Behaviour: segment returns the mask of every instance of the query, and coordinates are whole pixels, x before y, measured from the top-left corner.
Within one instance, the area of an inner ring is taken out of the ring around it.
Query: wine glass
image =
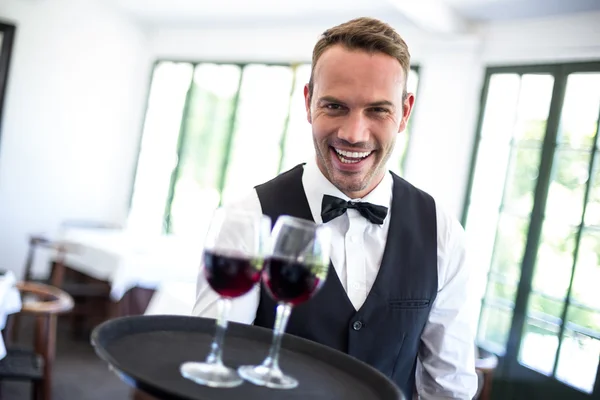
[[[243,383],[243,379],[237,374],[235,370],[224,365],[222,361],[223,342],[228,321],[228,317],[232,299],[248,293],[259,281],[265,258],[268,254],[271,226],[271,219],[264,215],[236,209],[219,208],[215,212],[210,223],[204,244],[203,263],[203,273],[210,287],[219,294],[219,314],[216,324],[216,330],[209,354],[204,362],[191,361],[183,363],[179,368],[182,376],[199,384],[214,387],[234,387]]]
[[[283,373],[279,366],[279,355],[282,336],[284,332],[293,306],[308,301],[322,286],[326,279],[330,263],[331,241],[331,230],[323,225],[318,225],[313,222],[288,216],[280,216],[277,221],[272,231],[272,254],[266,262],[262,273],[264,285],[272,298],[278,302],[276,318],[272,343],[268,355],[262,364],[257,366],[242,366],[238,368],[239,375],[254,384],[271,388],[288,389],[294,388],[299,384],[296,379]]]

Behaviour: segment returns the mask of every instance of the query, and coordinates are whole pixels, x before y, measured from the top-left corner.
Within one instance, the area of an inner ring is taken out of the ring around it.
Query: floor
[[[68,329],[68,320],[60,320],[58,324],[57,347],[54,374],[53,400],[126,400],[130,399],[131,390],[112,373],[108,370],[108,366],[97,357],[87,338],[73,339]],[[2,382],[2,399],[11,400],[27,400],[31,398],[29,384],[24,382]],[[31,329],[28,325],[24,325],[22,331],[25,335]]]

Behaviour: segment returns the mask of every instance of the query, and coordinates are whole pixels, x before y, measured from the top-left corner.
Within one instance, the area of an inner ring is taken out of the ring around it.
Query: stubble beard
[[[326,142],[322,143],[322,148],[313,135],[313,141],[317,160],[317,165],[325,177],[337,188],[342,192],[350,197],[352,193],[357,193],[365,191],[376,177],[383,176],[383,172],[392,153],[395,145],[395,139],[385,155],[379,160],[375,160],[372,168],[368,170],[362,179],[352,179],[357,173],[345,173],[341,171],[337,171],[333,166],[330,157],[330,145]],[[345,177],[349,179],[335,179],[336,175]],[[371,155],[372,158],[377,155]],[[376,151],[381,151],[381,149]]]

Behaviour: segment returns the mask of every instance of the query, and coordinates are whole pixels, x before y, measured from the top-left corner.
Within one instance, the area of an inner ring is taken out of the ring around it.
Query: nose
[[[354,144],[369,141],[369,131],[368,122],[365,116],[360,112],[351,112],[344,119],[338,131],[338,138],[344,140],[349,143]]]

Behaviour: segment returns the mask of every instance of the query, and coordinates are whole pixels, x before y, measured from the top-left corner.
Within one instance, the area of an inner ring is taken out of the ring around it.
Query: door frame
[[[600,72],[600,61],[534,65],[495,66],[487,67],[480,100],[480,108],[468,182],[461,222],[465,227],[469,209],[484,115],[491,75],[501,73],[526,74],[551,74],[554,78],[554,83],[539,167],[539,174],[534,193],[534,204],[531,214],[525,249],[521,263],[521,274],[514,303],[513,314],[505,352],[499,353],[483,344],[479,344],[483,348],[498,355],[500,360],[494,379],[493,398],[512,400],[536,399],[540,395],[545,399],[573,399],[600,400],[600,362],[596,374],[596,380],[592,394],[584,393],[554,378],[520,364],[518,360],[519,352],[522,343],[524,327],[527,321],[527,306],[532,290],[535,263],[543,226],[545,212],[551,178],[552,168],[560,121],[566,90],[568,75],[577,72]],[[562,321],[566,316],[566,311],[570,302],[568,297],[565,301]],[[559,332],[559,338],[562,336],[566,323],[562,323]],[[557,350],[556,360],[559,356],[560,346]]]
[[[3,114],[4,104],[9,75],[10,64],[13,48],[16,29],[15,25],[0,21],[0,32],[2,35],[2,39],[0,49],[0,143],[1,145]]]

